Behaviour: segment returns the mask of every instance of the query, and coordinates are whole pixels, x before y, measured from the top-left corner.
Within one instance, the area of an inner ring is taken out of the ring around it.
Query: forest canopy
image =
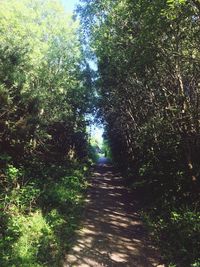
[[[38,148],[48,150],[46,144],[55,145],[61,154],[69,152],[75,141],[76,135],[84,132],[84,114],[88,109],[87,101],[89,98],[89,87],[85,85],[88,83],[89,73],[83,59],[83,55],[79,38],[78,29],[78,22],[73,20],[71,16],[65,14],[64,10],[57,1],[16,1],[1,1],[1,12],[0,10],[1,24],[0,50],[1,56],[0,82],[1,94],[1,132],[0,137],[1,151],[8,151],[15,153],[16,148],[18,152],[18,157],[22,155]],[[66,128],[68,133],[60,132]],[[62,139],[62,145],[60,142],[58,139]]]

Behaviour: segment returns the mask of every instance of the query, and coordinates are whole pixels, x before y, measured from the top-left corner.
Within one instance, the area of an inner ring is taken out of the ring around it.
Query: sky
[[[79,0],[61,0],[61,2],[62,2],[64,6],[66,11],[69,12],[73,12],[73,11],[78,3],[79,3]]]

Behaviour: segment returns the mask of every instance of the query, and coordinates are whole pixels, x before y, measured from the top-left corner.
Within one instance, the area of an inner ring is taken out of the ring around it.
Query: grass
[[[0,267],[27,267],[60,266],[65,253],[70,248],[75,230],[79,227],[79,221],[81,214],[84,201],[84,191],[87,186],[86,178],[88,171],[87,165],[78,164],[68,167],[59,165],[46,165],[38,164],[36,169],[32,167],[26,170],[18,169],[12,166],[7,166],[6,172],[8,179],[1,187],[0,195],[2,200],[1,204],[0,233],[1,237],[0,246]],[[26,182],[22,184],[24,180],[26,176]]]

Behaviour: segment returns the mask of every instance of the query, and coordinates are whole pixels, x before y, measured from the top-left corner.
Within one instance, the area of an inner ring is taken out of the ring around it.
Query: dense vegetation
[[[58,0],[0,0],[0,7],[0,247],[0,267],[19,266],[26,267],[59,266],[64,253],[69,247],[80,214],[90,157],[95,161],[94,150],[88,144],[88,138],[86,128],[88,115],[96,105],[98,117],[105,125],[105,138],[102,151],[111,157],[135,190],[141,194],[145,208],[144,217],[169,266],[194,267],[200,266],[200,208],[199,197],[200,175],[200,56],[199,48],[200,38],[200,5],[198,0],[82,0],[78,12],[81,26],[71,15],[67,15]],[[97,61],[98,71],[93,75],[87,62],[88,58]]]
[[[157,0],[153,1],[141,0],[99,0],[82,0],[82,4],[79,8],[79,12],[83,31],[86,37],[90,41],[91,51],[96,58],[98,67],[98,77],[96,85],[98,89],[99,101],[99,115],[106,123],[106,133],[112,151],[113,159],[129,179],[133,187],[139,190],[148,204],[147,221],[151,226],[155,238],[160,245],[162,252],[170,266],[200,266],[200,222],[199,197],[200,175],[200,94],[199,90],[200,82],[200,54],[199,50],[200,36],[200,2],[195,0]]]
[[[85,115],[89,110],[92,96],[91,87],[90,71],[84,60],[84,56],[81,46],[78,23],[69,15],[65,14],[64,10],[58,1],[42,0],[1,0],[0,5],[0,158],[0,266],[35,266],[59,266],[60,260],[70,244],[73,233],[77,226],[77,221],[83,200],[83,190],[86,185],[85,177],[88,171],[88,150]]]

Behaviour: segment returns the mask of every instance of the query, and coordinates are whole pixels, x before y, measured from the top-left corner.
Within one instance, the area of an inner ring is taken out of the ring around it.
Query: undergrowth
[[[164,164],[160,161],[156,167],[150,160],[148,165],[144,166],[140,169],[140,174],[132,185],[133,188],[138,195],[143,205],[143,218],[151,234],[152,239],[159,248],[167,266],[172,267],[200,267],[200,209],[199,211],[200,204],[196,194],[191,195],[189,185],[183,183],[184,171],[180,171],[182,166],[176,166],[177,170],[171,163],[171,166],[167,168],[163,168]]]
[[[71,166],[52,164],[46,164],[39,162],[29,162],[29,167],[15,166],[10,163],[8,158],[7,162],[2,169],[1,175],[0,194],[0,249],[0,267],[29,267],[60,266],[61,260],[66,252],[70,247],[73,237],[75,231],[78,227],[81,210],[84,200],[84,190],[87,185],[86,178],[90,168],[85,164],[71,164]]]
[[[166,210],[161,211],[159,215],[155,213],[155,210],[153,210],[143,213],[143,217],[145,222],[147,226],[151,231],[151,235],[153,239],[159,247],[161,252],[163,256],[166,261],[167,266],[174,267],[200,267],[200,259],[199,255],[200,247],[200,213],[185,207],[181,207],[178,209],[166,212]]]

